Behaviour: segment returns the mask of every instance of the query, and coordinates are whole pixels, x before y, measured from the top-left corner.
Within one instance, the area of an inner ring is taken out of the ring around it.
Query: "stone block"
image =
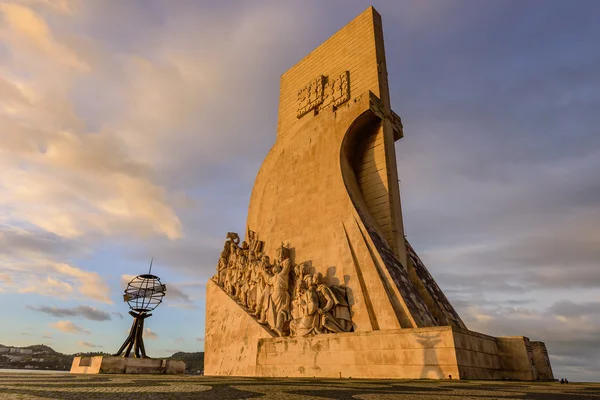
[[[184,374],[186,370],[186,366],[185,362],[177,360],[154,359],[144,358],[131,358],[104,356],[94,356],[92,357],[74,357],[70,373],[77,374]]]

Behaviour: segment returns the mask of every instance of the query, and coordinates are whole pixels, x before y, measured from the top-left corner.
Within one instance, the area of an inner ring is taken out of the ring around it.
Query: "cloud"
[[[202,337],[197,337],[195,340],[199,342],[204,342],[204,338]]]
[[[572,318],[576,318],[580,317],[600,315],[600,302],[594,302],[576,303],[572,301],[568,300],[563,300],[553,304],[548,310],[550,312],[555,315]]]
[[[192,296],[187,293],[183,288],[190,287],[193,293],[202,292],[203,283],[193,282],[188,282],[186,283],[169,283],[167,286],[167,290],[165,298],[166,300],[165,302],[168,307],[182,308],[187,309],[196,309],[198,308],[194,303]]]
[[[124,319],[124,317],[122,313],[118,312],[111,312],[111,316],[112,315],[119,318],[120,319]]]
[[[100,345],[96,345],[85,341],[78,341],[77,344],[83,347],[90,348],[102,348],[105,346]]]
[[[14,3],[1,3],[0,9],[8,28],[4,33],[4,38],[11,45],[30,52],[41,54],[47,58],[71,68],[79,70],[86,70],[90,67],[82,60],[72,50],[60,43],[54,38],[45,21],[30,8]]]
[[[40,5],[45,6],[53,10],[61,13],[72,14],[77,4],[77,0],[23,0],[22,3],[30,6]]]
[[[533,303],[529,302],[529,306],[519,305],[512,305],[507,302],[486,301],[476,295],[468,294],[468,300],[453,302],[470,330],[497,336],[526,336],[533,340],[540,340],[545,342],[549,352],[553,369],[555,376],[577,376],[588,381],[597,381],[600,377],[596,364],[597,357],[600,356],[599,343],[597,333],[600,329],[600,316],[595,302],[586,302],[576,303],[569,300],[556,301],[549,306],[536,309]]]
[[[100,62],[97,56],[101,49],[86,39],[82,39],[85,45],[57,37],[41,15],[23,5],[4,3],[0,8],[0,12],[7,23],[2,33],[11,55],[6,61],[0,86],[6,94],[0,101],[0,122],[5,128],[0,135],[0,152],[3,156],[4,169],[1,204],[9,210],[9,217],[23,220],[51,233],[68,238],[82,237],[89,234],[134,234],[146,236],[149,231],[174,239],[181,236],[181,223],[175,213],[165,190],[156,183],[152,167],[135,160],[121,133],[114,130],[90,131],[76,109],[71,97],[75,79],[86,79],[90,71],[102,65],[91,65]],[[20,78],[25,74],[30,77],[26,80]],[[39,197],[46,200],[42,203],[38,202]]]
[[[49,324],[49,326],[62,332],[69,333],[79,333],[90,334],[91,332],[79,326],[74,324],[73,322],[66,320],[62,320],[55,323],[53,323]]]
[[[122,274],[120,280],[120,285],[124,287],[126,287],[137,275],[126,274]]]
[[[87,271],[68,262],[68,257],[82,256],[88,253],[89,247],[85,244],[79,241],[68,240],[58,235],[35,228],[23,227],[0,223],[0,277],[4,282],[3,289],[8,292],[33,293],[65,299],[78,293],[80,297],[86,298],[110,304],[109,289],[102,277],[95,272]]]
[[[143,336],[148,339],[152,339],[153,340],[158,339],[158,335],[149,328],[146,328],[144,331]]]
[[[111,317],[109,313],[95,308],[91,306],[79,306],[71,308],[61,308],[45,306],[33,306],[27,305],[26,308],[51,315],[56,317],[75,316],[81,317],[89,320],[102,321],[110,320]],[[114,314],[119,314],[122,320],[123,316],[119,313],[111,313]]]
[[[82,254],[82,244],[43,230],[28,230],[22,229],[12,226],[0,226],[0,249],[5,257],[9,255],[13,257],[36,257],[42,254],[56,257],[66,253],[72,253]]]
[[[185,342],[185,338],[181,337],[176,337],[178,338],[174,339],[174,343],[177,344],[181,344]]]
[[[67,282],[60,281],[54,278],[47,276],[45,280],[40,280],[32,285],[24,287],[18,290],[19,293],[34,293],[46,296],[66,298],[69,294],[73,292],[73,288],[71,284]]]
[[[6,274],[10,275],[13,283],[9,289],[21,293],[32,293],[64,299],[71,297],[77,292],[82,297],[105,303],[112,304],[110,297],[110,291],[104,280],[98,273],[84,270],[67,264],[44,260],[43,258],[22,261],[9,258],[5,260],[0,259],[0,270],[4,270]]]

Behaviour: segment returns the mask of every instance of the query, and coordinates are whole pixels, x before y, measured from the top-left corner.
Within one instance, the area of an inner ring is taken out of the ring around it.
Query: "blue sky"
[[[147,323],[147,350],[152,357],[203,349],[204,283],[213,273],[226,231],[244,231],[249,194],[260,164],[275,139],[279,76],[370,4],[362,1],[195,1],[79,1],[26,0],[0,2],[0,305],[0,341],[11,346],[45,343],[62,352],[117,351],[131,323],[121,296],[126,278],[146,271],[151,257],[155,258],[153,270],[170,288],[164,303]],[[600,381],[600,134],[600,101],[599,2],[590,1],[372,1],[382,15],[393,109],[402,117],[406,136],[396,144],[406,234],[471,330],[496,335],[524,335],[547,342],[556,376],[577,380]]]

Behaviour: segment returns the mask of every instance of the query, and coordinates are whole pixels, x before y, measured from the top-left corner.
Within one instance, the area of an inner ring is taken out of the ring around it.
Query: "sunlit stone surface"
[[[394,143],[404,136],[401,120],[391,109],[380,15],[370,7],[281,76],[277,139],[260,168],[251,194],[245,238],[229,232],[213,279],[208,283],[205,343],[206,375],[289,377],[417,378],[452,379],[515,379],[524,380],[553,379],[545,344],[522,337],[497,338],[469,331],[410,244],[405,240]]]

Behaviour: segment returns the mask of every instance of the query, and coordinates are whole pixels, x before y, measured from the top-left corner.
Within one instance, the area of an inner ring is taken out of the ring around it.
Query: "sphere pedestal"
[[[129,358],[109,356],[95,356],[91,357],[74,357],[70,373],[77,374],[184,374],[186,370],[186,366],[185,362],[177,360],[156,359],[142,358]]]

